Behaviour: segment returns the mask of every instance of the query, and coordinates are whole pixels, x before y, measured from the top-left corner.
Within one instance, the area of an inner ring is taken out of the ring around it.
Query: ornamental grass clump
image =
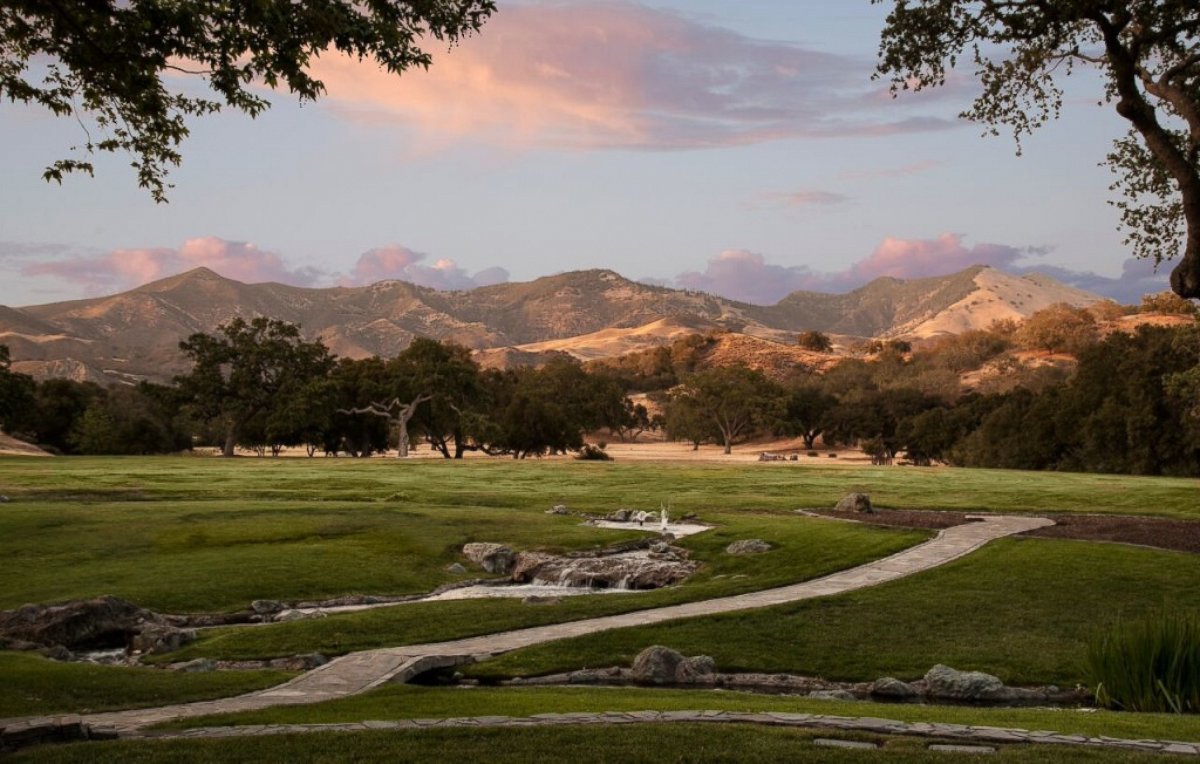
[[[1135,621],[1119,620],[1109,629],[1093,640],[1088,649],[1087,668],[1098,704],[1113,709],[1145,712],[1200,713],[1200,617],[1193,613],[1169,613],[1164,611]]]

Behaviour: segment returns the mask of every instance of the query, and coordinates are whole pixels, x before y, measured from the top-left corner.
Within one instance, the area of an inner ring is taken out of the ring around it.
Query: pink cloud
[[[762,255],[744,250],[728,250],[709,260],[703,272],[684,272],[674,279],[673,286],[704,291],[755,304],[774,304],[790,293],[799,290],[830,292],[847,292],[880,277],[910,279],[949,274],[976,265],[986,265],[1015,272],[1027,270],[1018,263],[1022,258],[1042,253],[1036,249],[984,243],[967,247],[959,234],[945,233],[933,239],[914,239],[886,238],[870,256],[836,272],[817,272],[805,266],[786,266],[768,263]]]
[[[359,257],[350,275],[341,279],[340,283],[347,286],[355,286],[395,279],[441,290],[463,290],[506,282],[509,275],[505,269],[496,267],[489,268],[472,275],[467,272],[450,259],[438,259],[431,265],[421,264],[426,255],[398,245],[368,250]]]
[[[606,2],[549,2],[509,5],[489,21],[484,31],[436,58],[430,70],[395,76],[372,64],[332,54],[316,61],[315,72],[328,88],[325,102],[356,120],[414,125],[424,138],[436,140],[466,136],[505,144],[592,148],[674,149],[733,145],[789,138],[881,134],[942,129],[955,124],[950,107],[939,107],[937,116],[914,116],[903,112],[923,102],[909,99],[881,103],[871,96],[880,88],[868,80],[873,64],[869,57],[849,58],[782,42],[752,38],[668,11],[621,0]]]
[[[20,269],[24,276],[51,276],[83,287],[86,294],[101,294],[135,287],[145,283],[199,267],[206,267],[224,276],[248,283],[277,282],[310,287],[319,279],[320,272],[310,268],[290,269],[278,254],[260,249],[252,243],[228,241],[213,236],[186,240],[178,249],[162,248],[121,249],[97,255],[80,255],[47,262],[29,264]]]

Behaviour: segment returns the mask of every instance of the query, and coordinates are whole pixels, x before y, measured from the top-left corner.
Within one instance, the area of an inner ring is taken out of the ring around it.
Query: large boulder
[[[510,573],[516,560],[516,553],[509,547],[496,543],[475,542],[464,545],[462,552],[470,561],[482,567],[486,572],[501,575],[505,575]]]
[[[877,680],[870,685],[869,692],[872,697],[894,700],[905,700],[913,698],[919,694],[916,688],[908,683],[892,677],[885,677]]]
[[[731,555],[745,555],[763,553],[771,550],[771,545],[766,541],[759,539],[745,539],[732,542],[726,547],[725,552]]]
[[[874,513],[874,509],[868,494],[855,492],[848,494],[838,501],[833,511],[848,512]]]
[[[715,661],[710,656],[700,656],[686,657],[677,651],[661,645],[656,645],[644,649],[634,659],[631,671],[633,678],[639,681],[660,684],[692,683],[703,677],[707,677],[716,673]]]
[[[989,701],[1004,700],[1008,694],[1008,689],[999,678],[979,671],[959,671],[938,663],[925,674],[926,691],[930,698],[965,701]]]
[[[659,588],[680,583],[693,575],[699,565],[694,562],[677,559],[654,559],[642,557],[623,557],[571,558],[539,553],[522,552],[518,555],[511,578],[518,582],[604,589],[609,588],[642,590]]]
[[[188,640],[188,633],[176,628],[160,615],[117,597],[106,596],[89,600],[79,600],[53,605],[26,605],[13,611],[0,611],[0,638],[23,641],[45,646],[61,645],[71,651],[134,646],[135,639],[145,632],[155,644],[165,641],[178,645]]]

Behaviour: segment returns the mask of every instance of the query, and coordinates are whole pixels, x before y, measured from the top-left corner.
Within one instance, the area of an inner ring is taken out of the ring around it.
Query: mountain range
[[[362,287],[304,288],[274,283],[244,284],[202,267],[110,296],[17,308],[0,306],[0,343],[10,347],[14,369],[40,378],[63,377],[107,383],[166,379],[188,369],[177,343],[195,332],[209,332],[234,317],[267,316],[299,324],[308,338],[320,337],[333,352],[347,357],[393,356],[418,335],[457,342],[478,350],[481,361],[490,365],[531,362],[554,350],[586,358],[613,356],[667,342],[684,334],[721,330],[787,344],[798,331],[811,330],[850,337],[923,338],[985,327],[997,319],[1021,319],[1055,302],[1087,305],[1103,298],[1036,274],[1016,276],[985,266],[976,266],[951,275],[911,280],[881,278],[844,295],[799,291],[770,306],[754,305],[695,291],[673,289],[631,281],[610,270],[579,271],[461,291],[446,292],[393,280]]]

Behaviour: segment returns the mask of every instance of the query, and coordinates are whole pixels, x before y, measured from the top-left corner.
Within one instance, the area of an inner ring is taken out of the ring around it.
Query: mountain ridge
[[[639,283],[606,268],[567,272],[527,281],[498,284],[462,291],[442,291],[393,279],[359,287],[297,287],[273,282],[246,284],[201,267],[112,295],[16,308],[0,306],[0,343],[9,345],[16,369],[37,377],[63,376],[120,382],[141,378],[164,380],[187,369],[177,343],[195,332],[209,332],[235,317],[267,316],[301,325],[307,338],[321,338],[338,356],[394,356],[418,335],[457,342],[479,351],[512,350],[495,356],[529,359],[548,352],[566,352],[585,359],[667,343],[684,328],[729,331],[780,342],[805,329],[861,337],[924,337],[981,328],[997,318],[1020,318],[1055,301],[1087,305],[1103,298],[1065,286],[1043,275],[1031,280],[982,265],[944,276],[907,280],[883,277],[844,294],[796,291],[773,305],[755,305],[706,293]]]

